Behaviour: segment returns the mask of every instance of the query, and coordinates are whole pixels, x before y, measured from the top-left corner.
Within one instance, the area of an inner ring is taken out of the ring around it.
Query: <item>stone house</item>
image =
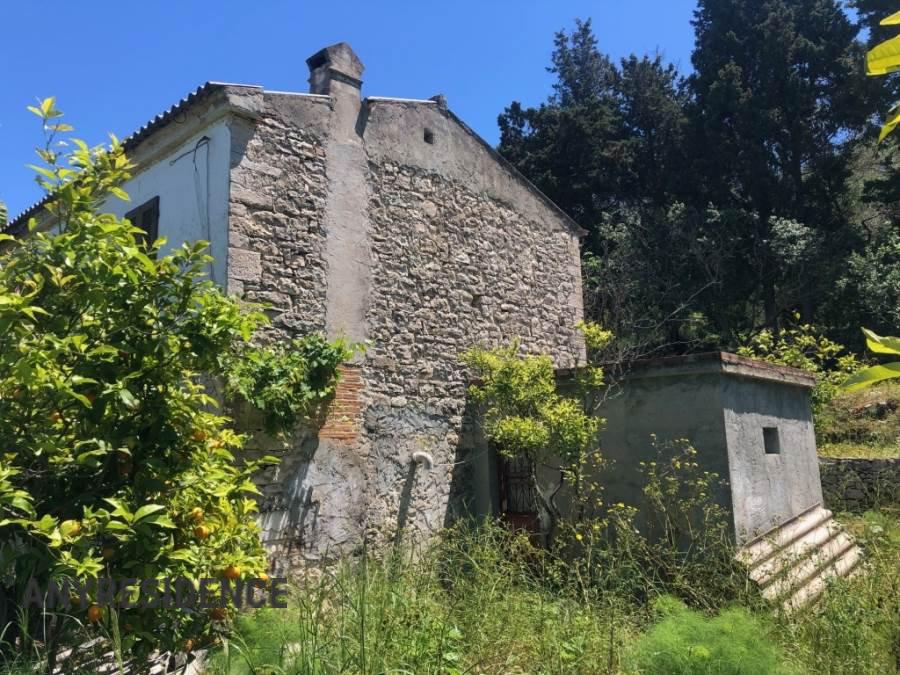
[[[474,344],[498,345],[519,337],[524,349],[551,354],[558,367],[575,367],[584,359],[584,346],[573,326],[582,318],[579,242],[582,230],[452,113],[441,95],[429,100],[361,97],[363,65],[346,43],[325,48],[309,58],[309,93],[268,91],[259,86],[207,83],[125,139],[126,151],[139,167],[125,187],[132,202],[110,201],[105,207],[176,246],[187,240],[209,240],[214,262],[209,274],[230,293],[271,304],[273,320],[266,338],[278,341],[315,330],[369,344],[365,353],[345,368],[331,415],[322,429],[301,430],[287,442],[255,435],[254,448],[280,451],[284,462],[263,479],[263,523],[266,541],[281,567],[350,549],[365,541],[388,541],[402,531],[424,535],[438,530],[472,501],[474,479],[485,484],[485,462],[476,462],[466,412],[466,379],[459,355]],[[42,210],[36,204],[9,225],[13,232]]]
[[[183,241],[207,240],[214,258],[209,275],[229,293],[271,305],[272,322],[263,339],[280,342],[316,330],[369,346],[345,368],[325,425],[300,429],[287,439],[267,438],[251,415],[238,416],[242,429],[253,433],[248,452],[280,453],[283,461],[261,478],[263,535],[278,570],[405,536],[424,539],[463,513],[498,514],[534,523],[528,502],[515,506],[519,476],[514,465],[495,461],[467,407],[467,375],[459,356],[473,345],[502,345],[518,338],[524,350],[549,354],[562,374],[583,365],[586,349],[574,325],[583,318],[579,243],[584,231],[451,112],[441,95],[428,100],[361,97],[363,65],[348,45],[340,42],[308,58],[310,93],[268,91],[259,86],[207,83],[125,139],[124,146],[139,168],[124,187],[132,202],[111,199],[104,207],[178,247]],[[819,561],[855,567],[856,550],[823,509],[805,375],[719,354],[634,366],[627,389],[607,406],[604,450],[621,468],[609,486],[609,495],[639,504],[635,463],[646,455],[649,436],[689,437],[702,450],[705,465],[727,477],[732,487],[720,497],[733,514],[735,543],[752,554],[747,565],[771,582],[774,568],[793,570],[799,548],[805,560],[796,565],[802,589],[825,577],[808,571],[807,553]],[[47,217],[38,203],[8,224],[7,232],[22,232],[30,216]]]

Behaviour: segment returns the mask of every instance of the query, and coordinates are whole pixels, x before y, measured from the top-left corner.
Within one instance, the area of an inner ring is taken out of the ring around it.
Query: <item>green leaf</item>
[[[867,387],[881,381],[889,379],[900,378],[900,362],[893,362],[891,363],[874,366],[864,369],[856,373],[845,381],[841,387],[846,391],[853,391]]]
[[[142,523],[147,524],[152,524],[161,527],[171,529],[176,529],[176,525],[167,514],[163,513],[161,514],[153,515],[143,518]]]
[[[137,398],[127,389],[124,388],[119,391],[119,397],[122,402],[130,409],[135,409],[139,406],[139,402]]]
[[[157,504],[149,504],[140,507],[135,513],[133,522],[136,523],[152,514],[165,509],[164,506]]]
[[[196,556],[192,552],[190,549],[179,549],[168,554],[168,557],[173,560],[180,560],[188,562],[193,562],[196,560]]]
[[[900,35],[881,43],[872,49],[867,53],[866,60],[867,75],[872,76],[883,75],[900,70]]]
[[[109,192],[121,200],[127,202],[131,202],[130,196],[122,189],[118,187],[114,186],[109,188]]]
[[[31,502],[23,496],[14,496],[10,501],[10,506],[18,509],[33,517],[35,514],[34,508]]]
[[[894,337],[882,337],[867,329],[863,328],[862,330],[865,336],[868,349],[875,353],[895,355],[900,355],[900,338]]]

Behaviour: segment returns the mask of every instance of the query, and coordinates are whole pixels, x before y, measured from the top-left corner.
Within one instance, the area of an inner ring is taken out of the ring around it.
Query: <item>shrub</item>
[[[765,625],[746,610],[739,607],[728,609],[713,617],[708,617],[697,611],[691,610],[675,598],[663,596],[655,602],[654,608],[661,617],[660,621],[638,640],[629,655],[629,663],[636,672],[676,675],[712,674],[721,675],[751,675],[784,672],[783,658]]]
[[[626,598],[633,603],[643,603],[649,598],[664,594],[675,595],[693,606],[709,609],[738,600],[751,602],[755,597],[747,582],[746,571],[735,562],[730,513],[716,500],[727,485],[717,474],[703,470],[696,460],[696,450],[686,441],[656,444],[656,459],[641,463],[641,504],[607,503],[602,499],[602,485],[608,479],[615,479],[614,466],[603,466],[580,498],[586,502],[581,521],[563,529],[558,548],[565,562],[563,569],[581,589],[581,596]]]
[[[525,460],[531,468],[533,491],[548,522],[546,542],[552,544],[562,514],[555,499],[566,480],[574,486],[579,482],[582,468],[589,456],[597,452],[597,436],[602,420],[586,412],[584,402],[577,395],[566,395],[558,390],[553,362],[548,355],[521,354],[518,341],[508,347],[491,349],[473,348],[463,356],[463,361],[472,371],[476,380],[469,388],[470,398],[482,408],[485,435],[504,457]],[[611,338],[610,334],[593,325],[579,324],[591,346],[598,347]],[[580,375],[589,387],[600,387],[603,382],[602,368],[587,367]],[[556,485],[542,486],[538,478],[538,467],[555,468],[560,477]]]
[[[813,412],[817,416],[840,389],[841,384],[862,365],[855,355],[847,353],[844,346],[828,339],[810,324],[799,324],[792,326],[787,326],[777,335],[767,328],[750,338],[745,338],[744,343],[736,352],[741,355],[804,370],[816,375],[816,384],[812,393]],[[795,313],[794,317],[799,323],[800,315]]]
[[[115,138],[108,149],[90,148],[78,140],[71,155],[58,156],[54,137],[66,130],[51,98],[36,108],[50,136],[40,155],[48,166],[38,167],[39,183],[50,192],[49,210],[62,226],[60,233],[33,231],[19,241],[6,236],[0,264],[0,437],[5,442],[0,459],[0,579],[6,602],[0,603],[0,653],[17,647],[26,654],[39,639],[52,671],[55,651],[83,624],[90,635],[114,635],[120,652],[141,658],[154,648],[189,650],[215,634],[211,613],[142,606],[112,612],[81,604],[46,615],[24,607],[29,580],[63,583],[104,577],[154,579],[221,577],[226,568],[243,577],[259,575],[267,566],[255,519],[253,472],[267,460],[239,461],[235,454],[242,440],[215,409],[201,382],[208,375],[228,377],[230,367],[243,363],[240,378],[248,391],[258,391],[258,372],[243,356],[263,317],[222,294],[204,275],[210,260],[201,241],[161,256],[162,241],[146,245],[135,239],[142,232],[126,221],[95,210],[107,195],[128,198],[118,185],[128,177],[129,163]],[[335,366],[347,350],[318,340],[310,343],[323,364],[293,363],[278,386],[268,379],[263,387],[282,386],[293,405],[319,399],[331,390]],[[99,595],[92,590],[85,604],[96,604]],[[305,410],[300,404],[289,412],[299,416]]]

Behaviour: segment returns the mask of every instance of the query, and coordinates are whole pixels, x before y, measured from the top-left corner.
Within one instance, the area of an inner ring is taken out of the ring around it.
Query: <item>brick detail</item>
[[[361,393],[363,386],[362,374],[359,366],[345,364],[338,367],[339,377],[334,398],[329,407],[324,424],[319,431],[319,439],[355,440],[359,434],[362,410]]]

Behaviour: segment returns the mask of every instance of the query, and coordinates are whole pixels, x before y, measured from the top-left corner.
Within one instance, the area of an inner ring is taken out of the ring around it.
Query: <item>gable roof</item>
[[[400,99],[388,97],[367,97],[366,101],[402,101],[437,106],[439,110],[454,122],[487,151],[489,155],[507,171],[541,202],[565,221],[580,238],[588,233],[576,221],[539,189],[493,147],[454,113],[449,109],[443,96],[439,95],[426,100],[410,99]],[[127,153],[133,150],[145,140],[171,123],[199,103],[210,98],[213,94],[224,91],[230,87],[265,91],[261,86],[211,81],[207,81],[162,112],[152,118],[122,141],[122,146]],[[32,204],[12,218],[0,232],[16,235],[24,232],[30,219],[40,213],[42,209],[50,200],[50,194]],[[294,94],[314,96],[318,95],[294,92]]]
[[[213,93],[221,90],[228,85],[224,83],[209,81],[201,85],[164,111],[151,119],[121,142],[126,152],[132,150],[153,133],[173,122],[177,117],[202,100],[207,99]],[[50,194],[31,205],[9,220],[2,232],[15,235],[24,232],[29,219],[40,213],[44,205],[50,201]]]

